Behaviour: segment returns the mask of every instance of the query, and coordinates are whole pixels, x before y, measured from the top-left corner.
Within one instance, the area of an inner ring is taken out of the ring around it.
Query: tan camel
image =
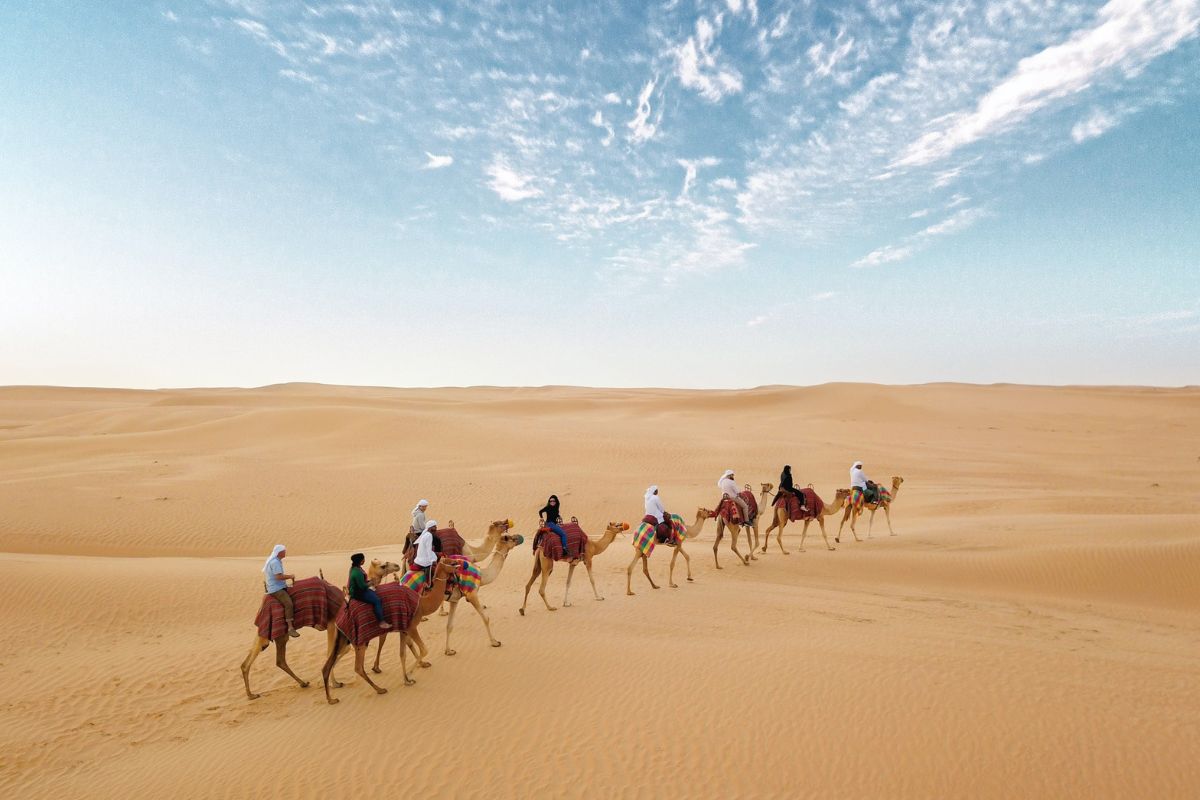
[[[592,568],[592,560],[605,551],[614,540],[617,535],[629,529],[628,523],[609,522],[604,534],[599,540],[589,538],[585,547],[582,559],[592,586],[595,600],[600,601],[604,600],[596,588]],[[523,603],[519,611],[524,617],[530,589],[540,574],[539,594],[550,612],[558,609],[549,604],[545,592],[547,581],[554,567],[554,561],[545,556],[540,545],[535,552],[535,560],[531,576],[527,584]],[[578,559],[569,563],[563,607],[570,607],[569,592],[574,570],[579,563]]]
[[[437,609],[442,600],[447,582],[456,569],[454,562],[447,559],[440,559],[436,565],[433,584],[429,592],[419,596],[417,607],[413,614],[408,628],[399,631],[401,638],[400,644],[402,667],[405,685],[412,685],[416,681],[410,678],[407,667],[406,648],[412,640],[419,649],[418,662],[423,668],[431,665],[422,659],[428,652],[417,629],[421,619]],[[352,644],[346,634],[338,630],[330,652],[322,671],[326,696],[329,704],[336,704],[338,699],[332,698],[329,691],[330,677],[336,661]],[[355,672],[380,695],[388,691],[374,683],[366,672],[364,664],[367,644],[353,646],[355,658]],[[403,586],[394,583],[382,588],[383,592],[405,590]],[[379,636],[381,647],[389,631],[380,629]]]
[[[251,700],[258,699],[261,695],[251,691],[249,677],[251,667],[260,653],[270,645],[272,641],[256,635],[254,643],[241,665],[241,671],[244,681],[247,697]],[[329,596],[329,605],[334,607],[327,607],[326,620],[326,629],[328,641],[327,653],[332,651],[336,634],[336,627],[333,623],[345,600],[333,605],[337,596],[337,588],[325,581],[322,574],[321,579],[332,592]],[[297,682],[301,688],[306,688],[311,684],[299,678],[288,665],[286,657],[287,645],[289,637],[286,629],[281,636],[273,640],[276,651],[276,665]],[[335,686],[342,686],[334,680]]]
[[[489,619],[478,597],[479,589],[492,583],[498,578],[510,551],[524,542],[524,536],[503,534],[498,541],[492,558],[486,567],[479,567],[480,579],[479,588],[469,592],[463,592],[460,586],[452,587],[447,598],[450,608],[446,628],[446,638],[444,654],[448,656],[456,655],[456,651],[450,648],[450,639],[458,602],[465,598],[477,612],[484,624],[492,647],[500,647],[502,643],[493,636]]]
[[[730,542],[731,549],[743,565],[749,565],[750,560],[758,560],[754,550],[758,546],[759,536],[759,521],[764,511],[766,502],[769,492],[767,488],[770,484],[760,484],[763,488],[758,501],[758,509],[752,524],[743,526],[734,526],[730,525],[714,511],[705,510],[707,518],[717,518],[717,531],[713,546],[714,560],[717,569],[722,569],[718,557],[718,548],[727,526],[731,531]],[[737,540],[740,527],[752,528],[746,532],[749,555],[743,557],[737,547]],[[747,491],[752,491],[749,484],[745,484],[743,488]]]
[[[851,530],[856,542],[862,541],[856,533],[855,524],[863,509],[864,508],[870,511],[868,535],[867,539],[871,538],[871,530],[875,513],[881,508],[884,510],[890,535],[895,536],[890,520],[890,505],[894,502],[900,487],[905,480],[900,476],[893,476],[890,495],[884,495],[879,503],[864,503],[861,509],[856,510],[848,502],[843,515],[835,542],[840,542],[840,536],[843,524],[849,519]]]
[[[477,563],[485,559],[495,551],[502,536],[515,525],[511,519],[492,521],[483,540],[479,545],[472,545],[464,539],[462,546],[462,555],[472,562]],[[446,616],[450,613],[444,603],[439,609],[439,616]],[[450,520],[447,526],[452,529],[456,527],[454,521]]]
[[[684,549],[684,542],[694,539],[702,530],[707,518],[703,509],[699,509],[694,524],[686,527],[686,532],[679,543],[674,546],[670,562],[668,583],[671,588],[679,588],[673,580],[673,571],[677,557],[682,554],[685,559],[687,570],[687,581],[694,582],[690,569],[690,558]],[[634,565],[641,559],[643,571],[653,589],[661,588],[653,582],[648,569],[648,557],[641,552],[635,541],[634,546],[635,553],[627,569],[627,595],[631,596],[635,595],[631,588],[631,577]]]
[[[782,534],[789,521],[788,513],[785,506],[774,508],[774,518],[771,524],[765,532],[761,552],[766,553],[769,545],[770,534],[772,530],[778,529],[777,542],[783,554],[791,554],[782,546]],[[850,493],[848,489],[837,489],[834,502],[825,505],[820,516],[816,517],[827,549],[833,550],[837,549],[830,545],[825,528],[824,518],[838,513],[847,500]],[[805,552],[804,543],[809,525],[814,518],[810,517],[804,520],[799,552]],[[773,484],[763,484],[764,490],[768,492],[773,488]],[[811,483],[808,488],[812,488]]]

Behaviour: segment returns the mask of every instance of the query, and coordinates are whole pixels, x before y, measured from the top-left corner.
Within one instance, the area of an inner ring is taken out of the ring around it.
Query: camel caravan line
[[[287,641],[308,626],[327,634],[327,648],[321,675],[328,703],[337,704],[330,690],[343,687],[332,675],[337,660],[348,651],[354,651],[354,670],[375,693],[388,691],[373,681],[365,668],[366,650],[372,640],[378,641],[371,673],[380,674],[383,646],[389,634],[398,634],[401,668],[405,686],[416,683],[409,670],[408,653],[412,654],[419,669],[432,666],[418,627],[436,612],[446,618],[445,656],[456,655],[450,644],[458,604],[465,599],[481,618],[490,646],[500,647],[479,592],[498,579],[510,553],[525,542],[525,537],[508,533],[515,525],[507,519],[492,522],[480,544],[470,544],[459,535],[451,520],[448,528],[436,530],[442,545],[436,563],[427,571],[386,561],[372,560],[364,572],[382,604],[382,620],[370,603],[350,599],[349,587],[336,587],[322,575],[295,581],[286,588],[292,607],[292,619],[287,621],[283,604],[274,594],[264,594],[255,620],[256,638],[241,666],[246,696],[252,700],[261,696],[251,690],[250,671],[258,655],[274,644],[277,666],[304,689],[311,685],[293,672],[287,661]],[[803,552],[809,525],[816,520],[828,550],[834,550],[825,530],[825,517],[842,514],[835,542],[841,542],[842,527],[848,522],[855,542],[861,542],[855,523],[868,512],[868,540],[876,511],[882,510],[893,537],[890,512],[904,479],[893,475],[890,490],[880,486],[872,499],[860,490],[837,488],[832,503],[827,503],[809,486],[799,490],[805,500],[782,490],[770,501],[775,485],[763,482],[757,498],[746,484],[738,494],[750,517],[726,493],[714,511],[700,506],[690,526],[678,513],[643,517],[632,538],[633,556],[626,569],[626,594],[633,597],[632,574],[639,561],[649,586],[659,590],[649,571],[649,559],[659,544],[672,549],[666,584],[675,589],[674,572],[677,556],[684,556],[688,583],[694,581],[686,546],[698,538],[708,520],[717,520],[713,551],[715,568],[721,569],[718,550],[728,528],[731,551],[743,567],[767,552],[773,530],[781,554],[791,554],[783,545],[783,532],[789,523],[803,523],[798,551]],[[575,568],[583,563],[596,601],[605,600],[594,580],[593,561],[632,526],[623,522],[609,522],[599,539],[590,538],[575,518],[561,526],[568,540],[565,552],[558,536],[542,525],[532,538],[534,561],[519,612],[525,617],[530,590],[540,577],[538,593],[548,611],[559,610],[546,598],[547,583],[556,563],[565,562],[568,569],[562,607],[570,607],[569,593]],[[769,508],[770,523],[760,541],[759,518]],[[748,554],[739,551],[738,537],[744,530]]]

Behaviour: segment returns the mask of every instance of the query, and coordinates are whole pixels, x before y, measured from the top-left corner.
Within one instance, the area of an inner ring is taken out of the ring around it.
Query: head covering
[[[438,524],[436,520],[428,520],[425,527],[424,531],[431,531],[436,529]]]
[[[649,500],[648,499],[652,496],[657,493],[658,489],[658,485],[652,485],[647,488],[645,495],[645,499]]]
[[[731,477],[735,474],[734,470],[730,469],[726,469],[721,478],[723,480]]]
[[[550,501],[554,501],[555,503],[559,503],[559,498],[553,494],[549,496],[547,502],[547,506],[550,506]]]
[[[265,574],[271,560],[275,559],[282,552],[286,550],[286,546],[282,544],[278,544],[274,546],[271,554],[264,563],[262,570]]]
[[[352,565],[356,566],[360,566],[365,560],[365,555],[362,553],[356,553],[351,556],[351,561]]]
[[[413,509],[411,513],[414,514],[418,512],[422,506],[428,506],[429,502],[427,499],[421,498]]]
[[[855,461],[852,467],[852,468],[856,468],[861,469],[863,465],[861,461]]]

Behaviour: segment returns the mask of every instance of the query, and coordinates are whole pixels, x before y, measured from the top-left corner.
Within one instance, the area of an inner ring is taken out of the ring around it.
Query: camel
[[[482,542],[478,545],[472,545],[463,539],[461,545],[461,555],[476,564],[485,559],[495,551],[503,535],[515,525],[511,519],[492,521]],[[446,616],[450,613],[443,604],[439,609],[439,616]],[[451,530],[456,528],[454,521],[449,519],[448,526]]]
[[[875,513],[880,507],[884,510],[890,535],[895,536],[890,521],[890,506],[894,501],[904,480],[902,476],[893,476],[890,494],[885,490],[880,490],[881,500],[877,503],[864,503],[860,508],[856,509],[849,503],[847,503],[835,542],[840,542],[840,536],[843,525],[849,518],[851,530],[856,542],[861,541],[856,532],[855,523],[865,507],[870,511],[868,534],[867,539],[871,538],[871,530]]]
[[[504,533],[497,543],[493,557],[486,567],[479,568],[480,586],[473,591],[463,592],[460,586],[451,587],[447,601],[450,607],[446,628],[446,638],[444,654],[448,656],[456,655],[456,651],[450,648],[450,638],[453,628],[455,613],[459,601],[465,598],[477,612],[484,624],[492,647],[500,647],[502,643],[493,636],[490,626],[490,620],[478,598],[479,589],[494,582],[498,577],[511,550],[524,543],[524,537],[519,535],[511,536]],[[379,660],[377,654],[376,667]]]
[[[752,523],[741,526],[732,526],[721,516],[716,511],[704,510],[707,518],[717,518],[717,531],[713,547],[714,561],[717,569],[722,569],[718,559],[718,548],[726,527],[731,529],[730,545],[732,550],[742,564],[748,566],[751,560],[757,560],[755,553],[759,538],[759,520],[766,505],[766,501],[769,493],[768,484],[762,484],[763,490],[758,501],[758,510]],[[746,527],[752,529],[746,533],[749,550],[749,556],[743,557],[737,547],[737,540],[740,527]],[[744,488],[746,492],[751,492],[750,484],[745,484]],[[750,538],[753,531],[753,539]]]
[[[668,583],[671,588],[679,588],[673,580],[673,571],[677,556],[683,554],[687,568],[687,581],[693,582],[690,567],[690,558],[683,547],[685,541],[693,539],[699,535],[707,518],[703,509],[699,509],[694,524],[686,527],[686,532],[681,536],[681,540],[674,548],[670,562]],[[627,596],[635,595],[631,588],[631,578],[633,568],[640,558],[642,565],[643,571],[653,589],[661,588],[653,582],[648,569],[648,556],[639,549],[635,540],[634,544],[635,554],[627,569]]]
[[[592,559],[605,551],[614,540],[617,535],[629,529],[628,523],[609,522],[603,536],[598,540],[589,538],[585,547],[582,559],[592,586],[595,600],[600,601],[605,600],[596,588],[592,568]],[[524,600],[519,612],[524,617],[530,589],[540,574],[539,594],[550,612],[558,609],[550,605],[546,597],[545,590],[549,576],[555,563],[545,555],[540,545],[535,552],[535,560],[531,576],[526,586]],[[570,607],[569,591],[574,571],[579,561],[578,559],[569,563],[563,607]],[[573,517],[572,522],[578,522]]]
[[[418,666],[429,667],[429,662],[423,660],[428,651],[417,629],[422,618],[438,608],[442,600],[448,580],[456,570],[454,562],[448,559],[440,559],[436,565],[433,583],[428,593],[419,595],[417,605],[407,628],[398,631],[401,637],[400,645],[402,668],[405,686],[416,683],[409,675],[407,667],[406,647],[413,641],[419,649]],[[367,644],[354,645],[343,631],[337,630],[331,649],[322,671],[326,696],[329,704],[337,704],[339,700],[330,696],[329,685],[333,667],[340,656],[353,645],[355,657],[355,671],[377,694],[385,694],[388,690],[374,683],[367,673],[364,666]],[[392,591],[413,591],[397,583],[392,583],[380,589],[381,594]],[[389,630],[379,630],[380,648],[386,638]]]
[[[785,506],[774,507],[774,519],[765,533],[761,552],[767,552],[771,530],[778,529],[777,542],[782,553],[786,555],[791,554],[782,546],[782,534],[789,521],[788,513]],[[822,535],[828,550],[836,550],[829,543],[825,529],[824,518],[838,513],[846,502],[850,494],[849,489],[837,489],[834,503],[825,505],[820,515],[815,518],[819,524]],[[805,552],[804,543],[808,527],[814,518],[810,517],[803,520],[804,523],[798,552]],[[771,483],[763,484],[764,492],[768,492],[774,487]],[[812,488],[811,483],[808,488]]]
[[[301,688],[307,688],[311,683],[299,678],[288,665],[286,657],[287,645],[289,637],[286,628],[281,635],[272,640],[256,635],[254,643],[241,665],[241,670],[248,699],[253,700],[258,699],[261,695],[251,691],[249,677],[251,667],[260,653],[266,649],[273,641],[276,651],[276,666],[296,681]],[[336,635],[336,627],[333,622],[345,601],[335,587],[324,580],[323,573],[319,576],[327,589],[326,629],[328,638],[328,652],[332,651]],[[335,686],[342,686],[335,681]]]

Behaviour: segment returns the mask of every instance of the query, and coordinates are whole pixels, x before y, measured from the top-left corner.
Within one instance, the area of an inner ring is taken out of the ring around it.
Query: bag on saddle
[[[878,503],[880,499],[879,487],[875,482],[867,480],[866,485],[866,489],[864,492],[864,500],[868,503]]]

